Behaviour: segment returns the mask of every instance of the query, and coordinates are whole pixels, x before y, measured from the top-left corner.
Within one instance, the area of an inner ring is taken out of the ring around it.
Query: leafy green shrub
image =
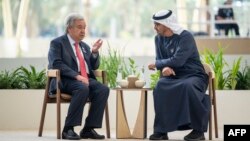
[[[228,65],[224,58],[223,53],[223,52],[225,48],[222,48],[221,44],[219,42],[218,47],[219,49],[217,53],[214,52],[208,49],[205,49],[202,57],[202,61],[211,65],[215,73],[216,83],[216,88],[219,89],[232,89],[232,90],[236,89],[245,83],[244,77],[246,76],[239,71],[241,63],[242,57],[240,57],[236,60],[234,62],[232,68],[226,68],[227,69],[226,71],[224,67],[226,66],[228,67]],[[240,82],[241,80],[244,81],[243,83]],[[238,85],[237,87],[237,83],[241,83]],[[240,77],[242,78],[237,78]]]
[[[237,76],[237,83],[235,89],[240,90],[246,90],[250,89],[250,67],[248,66],[246,66],[241,73],[241,71],[238,71]]]
[[[19,76],[21,80],[25,85],[26,88],[29,89],[41,89],[45,88],[46,83],[45,70],[44,68],[42,71],[38,72],[35,68],[34,66],[30,66],[30,71],[26,68],[22,66],[15,71],[19,73]]]
[[[110,87],[112,88],[116,87],[116,79],[119,66],[123,61],[123,57],[122,59],[121,52],[119,50],[111,48],[108,42],[107,41],[108,45],[108,56],[101,55],[100,66],[99,68],[106,71],[107,73],[107,80]]]
[[[235,61],[234,62],[231,70],[227,72],[229,73],[227,80],[228,79],[226,87],[230,89],[233,89],[233,91],[236,87],[238,80],[238,73],[240,72],[239,70],[242,57],[241,59],[241,57],[239,58]]]
[[[150,80],[151,80],[150,84],[150,88],[154,89],[160,77],[160,72],[158,69],[156,72],[150,75]]]
[[[223,54],[224,48],[222,48],[221,44],[218,45],[219,49],[217,53],[216,53],[206,48],[204,51],[204,53],[202,55],[202,61],[206,63],[211,65],[215,73],[216,83],[216,88],[219,89],[224,89],[225,86],[228,80],[226,78],[229,76],[226,76],[227,74],[223,72],[224,67],[228,65],[223,57]]]
[[[107,80],[110,88],[115,88],[117,84],[116,83],[117,76],[118,70],[122,75],[122,79],[126,78],[129,74],[133,74],[139,76],[139,72],[137,71],[137,67],[135,62],[132,58],[128,58],[129,64],[129,65],[126,64],[125,59],[122,54],[122,51],[118,49],[111,48],[111,47],[108,41],[108,54],[107,56],[101,55],[100,59],[101,57],[100,65],[99,69],[104,70],[107,72]]]
[[[24,82],[23,84],[20,77],[19,78],[19,73],[16,71],[10,71],[4,70],[6,71],[1,71],[0,74],[0,89],[21,89],[25,88]]]
[[[2,71],[0,73],[0,89],[41,89],[45,88],[46,82],[46,80],[45,69],[39,72],[37,72],[34,66],[30,66],[31,70],[30,72],[27,68],[26,68],[22,66],[21,67],[13,71],[6,71],[8,70]]]

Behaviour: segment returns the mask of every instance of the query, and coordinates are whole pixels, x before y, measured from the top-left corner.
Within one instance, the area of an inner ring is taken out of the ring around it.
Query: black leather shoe
[[[149,140],[168,140],[168,136],[167,133],[156,133],[152,134],[149,138]]]
[[[194,141],[205,140],[204,132],[203,132],[192,130],[192,132],[188,134],[188,135],[184,137],[184,140],[189,141]]]
[[[69,130],[66,132],[62,132],[62,139],[75,140],[80,140],[80,136],[75,133],[71,128],[70,130]]]
[[[82,129],[80,133],[80,137],[84,139],[89,139],[87,138],[94,139],[105,139],[105,136],[103,135],[99,135],[94,129],[90,129],[86,130],[87,129]]]

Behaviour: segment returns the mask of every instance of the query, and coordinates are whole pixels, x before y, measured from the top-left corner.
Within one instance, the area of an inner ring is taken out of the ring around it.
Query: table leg
[[[117,101],[116,99],[117,103],[116,120],[116,138],[131,138],[131,135],[127,120],[126,115],[125,108],[124,108],[123,91],[121,90],[117,90]]]
[[[132,136],[134,138],[142,139],[147,137],[147,91],[142,90],[141,93],[141,98],[138,112],[134,130]]]

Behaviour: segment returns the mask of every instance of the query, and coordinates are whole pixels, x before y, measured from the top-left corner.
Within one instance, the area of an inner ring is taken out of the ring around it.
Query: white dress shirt
[[[69,40],[71,46],[75,55],[77,62],[78,68],[78,72],[80,72],[80,64],[78,58],[76,54],[75,45],[74,47],[75,42],[68,33],[67,36]],[[89,69],[87,64],[84,58],[84,61],[86,69],[87,74],[89,74]],[[84,55],[81,49],[80,48],[81,51],[80,52],[83,57],[84,57]],[[79,45],[78,45],[79,47],[81,46]]]

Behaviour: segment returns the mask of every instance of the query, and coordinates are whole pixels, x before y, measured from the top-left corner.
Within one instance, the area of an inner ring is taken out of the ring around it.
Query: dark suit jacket
[[[234,19],[234,13],[232,8],[220,8],[218,11],[218,16],[222,17],[224,19],[228,19],[226,18],[230,19]]]
[[[70,43],[66,33],[65,35],[59,37],[51,41],[48,56],[49,65],[48,68],[51,69],[59,69],[60,71],[61,78],[61,82],[66,81],[66,79],[77,79],[74,77],[79,74],[78,69],[76,57],[70,44]],[[90,50],[90,48],[86,43],[82,42],[80,42],[80,47],[84,55],[84,58],[88,66],[89,70],[89,77],[95,79],[96,79],[94,75],[93,70],[97,69],[98,68],[100,63],[99,59],[99,55],[98,53],[96,57],[94,57]],[[50,91],[55,91],[56,89],[55,80],[52,80],[50,87]]]

